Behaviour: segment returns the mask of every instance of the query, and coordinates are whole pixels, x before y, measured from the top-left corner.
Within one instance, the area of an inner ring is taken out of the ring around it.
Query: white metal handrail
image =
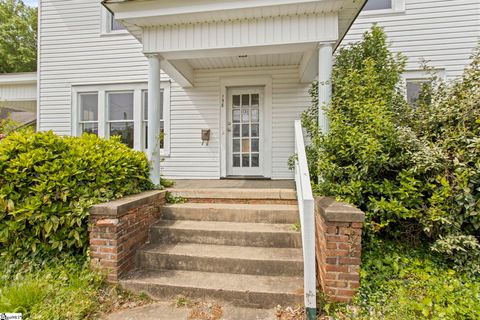
[[[312,192],[307,160],[306,156],[304,139],[302,127],[300,120],[295,120],[294,129],[295,127],[295,150],[297,158],[295,162],[295,177],[297,197],[299,209],[300,220],[304,263],[304,302],[306,310],[306,315],[307,319],[316,319],[316,279],[315,248],[315,230],[314,207],[314,201]]]

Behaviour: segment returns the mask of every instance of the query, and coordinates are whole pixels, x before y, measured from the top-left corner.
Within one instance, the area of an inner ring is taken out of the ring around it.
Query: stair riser
[[[137,258],[140,268],[155,270],[167,269],[168,270],[181,270],[224,273],[260,275],[278,276],[297,276],[303,274],[303,263],[299,261],[269,260],[253,260],[205,257],[197,257],[182,255],[173,255],[156,252],[150,252],[140,251]]]
[[[239,199],[219,198],[192,198],[184,197],[188,203],[215,203],[238,204],[275,204],[292,205],[296,205],[298,204],[297,200],[289,199],[245,199],[237,198]]]
[[[213,244],[222,245],[243,246],[264,247],[291,248],[301,248],[301,238],[300,233],[295,232],[287,233],[282,233],[240,232],[232,231],[202,230],[180,229],[172,229],[160,227],[153,227],[151,230],[151,243],[163,243],[165,244],[182,243]]]
[[[203,288],[170,286],[147,283],[128,281],[121,281],[121,285],[127,290],[139,293],[143,292],[148,294],[155,299],[175,299],[178,295],[182,295],[191,299],[211,299],[223,301],[239,307],[268,308],[276,307],[277,305],[290,306],[301,304],[303,300],[302,289],[299,287],[299,294],[291,294],[269,293],[246,291],[236,291],[216,290]]]
[[[298,223],[298,212],[290,210],[280,210],[276,211],[266,210],[244,210],[228,209],[204,208],[194,209],[190,208],[170,207],[166,206],[163,210],[163,218],[169,220],[183,220],[206,221],[217,221],[240,222],[265,223],[276,223],[293,224]]]

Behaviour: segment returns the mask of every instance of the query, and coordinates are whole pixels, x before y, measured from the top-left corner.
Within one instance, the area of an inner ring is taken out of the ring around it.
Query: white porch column
[[[320,43],[319,48],[319,57],[318,90],[319,116],[319,126],[322,132],[325,133],[329,131],[329,125],[327,117],[323,108],[331,103],[332,87],[331,80],[333,61],[333,50],[332,43]]]
[[[149,65],[148,80],[148,158],[151,163],[150,176],[152,182],[156,185],[160,185],[160,105],[160,57],[156,55],[149,55],[148,58]]]

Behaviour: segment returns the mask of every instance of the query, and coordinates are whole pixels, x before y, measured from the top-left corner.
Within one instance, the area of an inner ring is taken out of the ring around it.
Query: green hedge
[[[117,139],[104,140],[93,135],[85,135],[81,137],[61,137],[49,132],[40,133],[13,133],[0,142],[0,255],[4,258],[22,258],[38,256],[65,254],[82,254],[86,252],[88,240],[87,227],[88,209],[94,204],[140,192],[153,187],[149,179],[149,164],[144,154],[130,149]]]

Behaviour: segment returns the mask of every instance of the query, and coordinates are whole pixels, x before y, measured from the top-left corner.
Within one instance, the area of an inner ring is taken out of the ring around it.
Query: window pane
[[[242,157],[242,167],[250,167],[250,154],[243,154]]]
[[[242,127],[242,137],[249,137],[249,125],[247,124],[243,124]]]
[[[259,94],[252,94],[252,107],[258,107],[259,103]]]
[[[248,139],[242,139],[242,152],[250,152],[250,140]]]
[[[108,120],[133,120],[133,92],[121,92],[119,93],[108,93],[108,104],[109,116]]]
[[[259,122],[259,110],[257,109],[252,109],[251,112],[251,121],[254,122]]]
[[[148,92],[147,90],[143,90],[142,92],[142,96],[143,110],[144,120],[148,120]],[[163,110],[164,101],[163,100],[163,91],[161,91],[160,94],[160,119],[162,120],[164,119]]]
[[[145,120],[144,123],[144,135],[145,139],[144,143],[145,145],[145,149],[148,149],[148,124]],[[164,122],[162,121],[160,125],[161,140],[160,141],[160,148],[163,149],[164,147]]]
[[[421,91],[422,85],[422,81],[407,81],[407,102],[410,104],[412,104],[416,102],[416,101],[419,97]]]
[[[250,102],[249,100],[250,96],[249,94],[246,94],[242,95],[242,106],[249,106]]]
[[[391,9],[392,7],[392,0],[368,0],[368,1],[363,10],[372,10],[387,9]]]
[[[233,114],[232,119],[233,117],[233,122],[236,123],[240,122],[240,110],[238,109],[234,110],[233,109]]]
[[[80,120],[83,121],[97,121],[98,119],[98,95],[95,93],[91,93],[87,94],[81,94],[79,95],[80,103]]]
[[[133,148],[133,138],[134,132],[133,127],[134,129],[134,124],[130,122],[123,122],[119,123],[110,123],[110,136],[119,136],[121,137],[121,141],[131,148]]]
[[[233,142],[233,152],[240,152],[240,139],[234,139]]]
[[[251,135],[253,137],[259,137],[259,124],[252,124],[251,127],[251,132],[252,130]]]
[[[253,167],[259,167],[259,154],[252,154],[251,165]]]
[[[242,122],[244,123],[248,123],[249,121],[249,109],[242,109]]]
[[[233,167],[240,167],[240,155],[238,154],[234,154],[233,157]]]
[[[252,152],[259,152],[259,139],[252,139],[251,142],[251,146]]]
[[[110,24],[110,28],[112,31],[119,30],[124,30],[125,28],[121,23],[117,21],[111,13],[109,13],[111,25]]]
[[[233,137],[240,137],[240,125],[238,124],[234,124],[233,127]]]
[[[88,133],[98,135],[98,123],[85,123],[81,125],[82,127],[82,133]]]
[[[240,95],[233,95],[233,99],[232,97],[233,102],[233,106],[234,108],[238,108],[240,105]]]

